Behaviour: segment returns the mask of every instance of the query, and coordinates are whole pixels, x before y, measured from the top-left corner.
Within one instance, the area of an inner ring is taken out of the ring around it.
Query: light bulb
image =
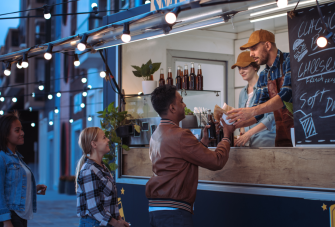
[[[0,97],[0,101],[3,102],[5,101],[5,98],[4,97]]]
[[[22,66],[20,62],[19,61],[16,65],[18,69],[22,69]]]
[[[92,117],[90,115],[88,118],[88,121],[92,121]]]
[[[103,78],[107,77],[106,76],[106,72],[105,71],[101,71],[100,73],[100,77]]]
[[[4,72],[5,75],[7,76],[11,75],[11,70],[7,69],[5,69]]]
[[[277,5],[279,8],[283,8],[287,6],[288,4],[288,0],[277,0]]]
[[[32,107],[29,107],[29,111],[32,112]]]
[[[35,93],[33,91],[32,96],[33,97],[35,97]]]
[[[39,90],[42,90],[40,91],[44,90],[44,85],[40,85],[38,86]]]
[[[0,115],[3,115],[4,113],[4,111],[2,110],[0,110]]]
[[[51,18],[51,14],[49,13],[45,14],[44,13],[44,18],[48,20],[49,19]]]
[[[56,107],[54,111],[57,115],[59,113],[59,109]]]
[[[130,34],[122,34],[121,36],[121,40],[126,43],[130,42],[131,38]]]
[[[69,123],[73,124],[71,123],[73,123],[73,119],[69,119]]]
[[[77,68],[80,64],[80,61],[79,60],[75,60],[74,63],[74,64]]]
[[[146,4],[150,4],[152,2],[150,0],[146,0],[145,3]]]
[[[21,64],[23,68],[27,68],[29,65],[29,63],[27,62],[22,62],[22,64]]]
[[[86,83],[87,82],[87,78],[85,77],[84,76],[81,80],[82,83]]]
[[[87,96],[87,92],[85,90],[83,93],[82,91],[82,96],[85,97]]]
[[[53,95],[49,94],[48,97],[48,98],[50,101],[53,97]]]
[[[328,42],[328,40],[324,37],[319,37],[317,40],[317,45],[322,48],[326,46]]]
[[[61,97],[61,93],[59,92],[58,91],[56,95],[58,98]]]
[[[97,3],[92,3],[91,6],[92,9],[96,7],[98,7]]]
[[[90,85],[87,86],[88,89],[92,89],[92,86]]]
[[[177,17],[174,13],[170,12],[166,14],[165,17],[165,21],[169,24],[174,24],[176,22],[177,18]]]
[[[50,120],[49,123],[50,127],[51,126],[53,125],[53,121]]]
[[[80,106],[81,108],[85,108],[85,104],[83,103],[81,103]]]
[[[46,53],[45,52],[44,57],[46,60],[50,60],[52,58],[52,54],[50,53]]]
[[[80,51],[84,51],[86,48],[86,44],[82,43],[79,43],[77,46],[78,50]]]
[[[15,97],[13,97],[12,100],[12,102],[16,103],[17,102],[17,98]]]
[[[31,123],[31,127],[35,127],[35,123]]]

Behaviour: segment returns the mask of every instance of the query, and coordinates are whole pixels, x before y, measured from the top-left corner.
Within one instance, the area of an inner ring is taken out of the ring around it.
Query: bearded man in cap
[[[292,103],[291,75],[290,62],[290,57],[289,53],[283,53],[276,47],[274,34],[268,31],[260,29],[252,33],[248,41],[248,43],[240,47],[241,50],[250,49],[250,55],[258,65],[262,65],[266,64],[266,68],[261,72],[257,84],[257,89],[256,98],[253,107],[236,109],[228,112],[230,122],[238,121],[234,123],[236,128],[245,127],[249,126],[258,122],[262,119],[265,113],[274,112],[276,127],[276,132],[275,147],[292,147],[290,128],[294,126],[293,120],[284,104],[284,102]]]

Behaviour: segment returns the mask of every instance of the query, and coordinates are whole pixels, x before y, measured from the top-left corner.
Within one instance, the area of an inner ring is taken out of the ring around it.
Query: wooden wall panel
[[[224,168],[218,171],[211,171],[200,167],[199,174],[199,180],[228,182],[237,183],[263,184],[272,185],[295,186],[326,188],[330,188],[335,189],[335,149],[319,148],[259,148],[255,149],[245,148],[231,148],[229,160]],[[148,148],[137,148],[127,151],[123,156],[123,175],[143,176],[150,177],[152,174],[151,165]]]

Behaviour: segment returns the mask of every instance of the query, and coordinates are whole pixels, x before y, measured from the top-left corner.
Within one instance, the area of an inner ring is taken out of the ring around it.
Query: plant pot
[[[134,129],[133,125],[126,125],[118,127],[115,131],[117,135],[117,136],[121,138],[128,137],[134,133],[133,131]]]
[[[68,195],[76,195],[75,184],[75,182],[71,181],[65,181],[65,193]]]
[[[65,185],[66,181],[64,180],[59,180],[58,191],[60,194],[64,194],[65,192]]]
[[[153,89],[157,88],[157,81],[142,81],[142,89],[144,94],[150,94],[155,90]]]
[[[290,128],[291,132],[291,140],[293,147],[297,146],[295,144],[295,132],[294,128]]]

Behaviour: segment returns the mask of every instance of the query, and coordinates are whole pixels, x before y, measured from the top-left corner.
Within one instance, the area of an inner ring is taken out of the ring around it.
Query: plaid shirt
[[[257,84],[257,88],[256,99],[253,106],[256,106],[266,102],[270,99],[268,91],[268,74],[270,70],[271,81],[284,76],[284,81],[282,86],[278,94],[283,101],[292,103],[292,97],[291,80],[290,57],[289,53],[283,53],[284,60],[282,65],[283,67],[283,75],[281,75],[280,64],[280,50],[278,50],[276,59],[270,68],[267,64],[265,69],[261,72]],[[258,122],[263,118],[264,114],[262,114],[255,117]]]
[[[109,171],[106,166],[102,167],[90,159],[86,159],[86,160],[80,171],[77,181],[78,185],[77,194],[77,217],[83,217],[87,215],[95,219],[100,222],[100,226],[106,226],[112,218],[117,219],[119,215],[118,203],[117,199],[117,191],[114,179]]]

